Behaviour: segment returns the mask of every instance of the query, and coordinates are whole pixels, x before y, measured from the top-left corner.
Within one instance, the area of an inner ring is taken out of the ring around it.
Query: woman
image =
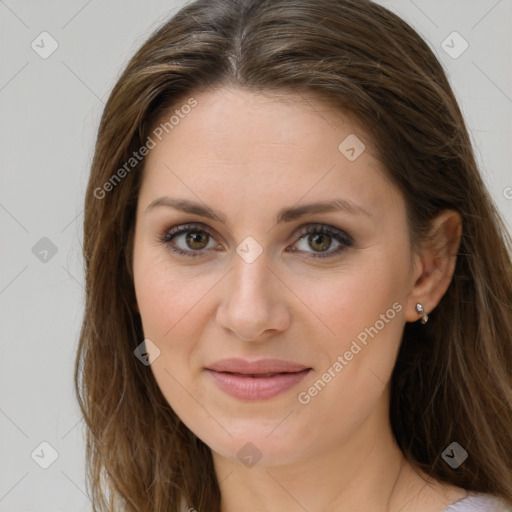
[[[101,121],[85,204],[84,246],[87,280],[87,301],[75,373],[79,401],[88,426],[87,448],[89,485],[96,510],[157,511],[415,511],[512,510],[512,271],[509,237],[479,175],[465,123],[442,68],[425,42],[399,17],[369,0],[199,0],[185,7],[157,31],[133,57],[111,93]]]

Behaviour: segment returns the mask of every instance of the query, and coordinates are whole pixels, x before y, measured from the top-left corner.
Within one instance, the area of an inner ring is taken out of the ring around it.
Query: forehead
[[[313,97],[288,94],[262,94],[236,88],[225,88],[216,90],[199,92],[191,95],[195,103],[194,108],[184,108],[190,101],[186,98],[160,119],[161,137],[146,158],[141,196],[147,203],[159,195],[166,193],[175,196],[177,191],[191,198],[214,201],[217,207],[232,205],[241,209],[252,204],[260,207],[274,203],[294,204],[306,196],[308,200],[327,199],[339,197],[378,206],[380,201],[391,198],[385,188],[390,188],[380,164],[373,154],[371,141],[357,123],[328,104]],[[163,124],[174,115],[173,124]]]
[[[324,141],[322,149],[328,150],[327,144],[331,143],[331,149],[337,150],[339,137],[344,134],[356,133],[365,140],[368,149],[371,142],[353,116],[342,112],[327,102],[315,96],[287,92],[256,92],[237,87],[225,87],[212,90],[203,90],[188,98],[183,98],[162,115],[158,124],[163,136],[172,133],[176,140],[189,137],[191,135],[201,136],[203,146],[213,150],[214,154],[221,155],[223,146],[218,145],[222,141],[230,146],[231,152],[235,146],[263,155],[256,151],[259,144],[265,144],[268,149],[275,147],[281,151],[300,147],[306,150],[316,143]],[[192,98],[195,103],[194,109],[187,108]],[[172,127],[164,124],[172,118]]]

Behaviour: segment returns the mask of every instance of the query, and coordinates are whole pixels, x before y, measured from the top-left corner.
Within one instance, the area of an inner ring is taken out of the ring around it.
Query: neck
[[[247,468],[237,460],[227,459],[213,451],[214,465],[222,496],[220,512],[234,512],[242,509],[247,512],[280,512],[284,510],[291,512],[361,512],[366,511],[385,512],[389,510],[408,510],[407,505],[425,484],[405,460],[395,440],[389,423],[387,401],[381,401],[363,423],[355,427],[350,435],[331,443],[322,450],[302,450],[303,457],[286,463],[259,465]]]

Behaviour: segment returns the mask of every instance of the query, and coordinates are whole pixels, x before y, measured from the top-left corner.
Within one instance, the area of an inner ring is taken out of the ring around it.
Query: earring
[[[419,302],[416,306],[416,310],[418,313],[418,314],[422,316],[421,320],[421,324],[426,324],[429,318],[427,314],[425,312],[422,305]]]

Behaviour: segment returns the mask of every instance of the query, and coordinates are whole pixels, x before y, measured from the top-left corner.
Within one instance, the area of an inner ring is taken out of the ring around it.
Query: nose
[[[239,339],[245,341],[262,341],[285,330],[290,325],[290,312],[285,295],[290,293],[274,271],[269,267],[267,258],[263,254],[250,264],[240,257],[236,256],[233,263],[234,267],[228,273],[224,281],[224,285],[221,291],[223,298],[217,310],[216,321],[223,328]]]

